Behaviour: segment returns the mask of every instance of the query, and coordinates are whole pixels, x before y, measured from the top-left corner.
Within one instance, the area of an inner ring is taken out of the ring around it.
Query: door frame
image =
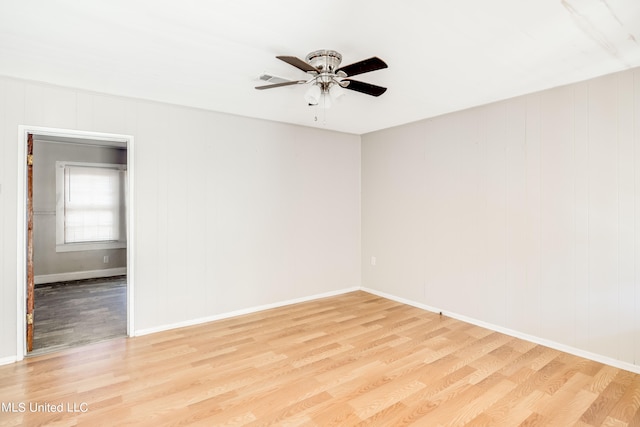
[[[51,139],[71,140],[75,143],[109,146],[125,147],[127,151],[126,216],[127,234],[127,337],[135,335],[134,320],[134,282],[135,223],[134,188],[134,139],[132,135],[115,134],[23,125],[18,125],[18,161],[17,221],[17,349],[16,353],[18,361],[23,359],[27,354],[26,341],[26,327],[27,255],[27,151],[28,135],[41,136]]]

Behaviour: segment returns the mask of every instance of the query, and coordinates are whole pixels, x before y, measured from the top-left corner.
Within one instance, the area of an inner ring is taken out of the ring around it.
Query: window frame
[[[77,242],[69,243],[65,242],[65,180],[64,171],[67,166],[85,167],[120,170],[125,172],[124,181],[121,186],[124,192],[120,196],[122,202],[126,203],[126,172],[127,168],[126,164],[64,161],[56,161],[55,167],[56,171],[56,252],[68,252],[94,250],[117,249],[127,248],[126,233],[126,228],[119,233],[120,239],[107,241]],[[120,227],[126,225],[126,221],[120,221]],[[126,218],[126,212],[123,219]]]

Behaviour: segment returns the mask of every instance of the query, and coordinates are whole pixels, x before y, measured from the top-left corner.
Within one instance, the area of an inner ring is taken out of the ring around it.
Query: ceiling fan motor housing
[[[325,72],[332,73],[338,68],[342,60],[341,54],[335,51],[331,50],[318,50],[308,54],[305,61],[315,68],[321,73]]]

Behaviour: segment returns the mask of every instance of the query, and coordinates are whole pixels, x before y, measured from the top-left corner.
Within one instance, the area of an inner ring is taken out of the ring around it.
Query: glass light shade
[[[314,84],[307,90],[307,91],[304,96],[304,98],[307,102],[308,104],[313,105],[317,105],[321,97],[322,93],[321,89],[318,85]]]
[[[337,101],[338,100],[343,96],[345,95],[345,90],[338,84],[333,84],[329,90],[329,93],[333,101]]]

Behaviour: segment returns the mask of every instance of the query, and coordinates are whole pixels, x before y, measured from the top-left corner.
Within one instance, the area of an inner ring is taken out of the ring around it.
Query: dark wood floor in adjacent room
[[[33,355],[77,346],[113,338],[126,336],[126,276],[82,280],[38,285],[35,289],[34,336]]]
[[[588,360],[362,292],[355,292],[204,324],[133,338],[117,339],[30,358],[12,365],[0,366],[0,398],[1,402],[63,404],[64,412],[4,412],[0,418],[0,426],[35,425],[124,425],[147,426],[176,425],[214,425],[397,426],[640,426],[640,375]]]

